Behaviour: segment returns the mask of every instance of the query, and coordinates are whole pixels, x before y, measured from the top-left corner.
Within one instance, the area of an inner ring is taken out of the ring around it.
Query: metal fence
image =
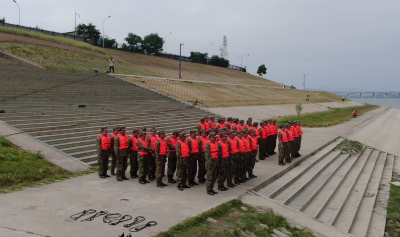
[[[18,28],[26,30],[33,31],[37,32],[54,36],[60,36],[80,41],[85,41],[85,39],[84,38],[80,36],[76,36],[72,34],[64,33],[60,33],[46,30],[35,27],[29,27],[18,25],[2,22],[0,20],[0,26]]]

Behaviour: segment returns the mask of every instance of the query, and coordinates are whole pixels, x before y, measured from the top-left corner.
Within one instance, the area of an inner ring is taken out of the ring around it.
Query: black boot
[[[207,191],[207,194],[212,195],[214,195],[214,192],[211,191]]]
[[[178,186],[178,190],[183,191],[184,190],[182,186],[182,184],[178,184],[177,188]]]
[[[172,178],[169,178],[168,181],[168,183],[176,183],[177,181]]]
[[[185,184],[182,184],[182,188],[191,188],[191,187]]]
[[[117,174],[113,171],[111,171],[111,175],[115,175],[114,176]]]
[[[156,187],[163,188],[164,186],[163,185],[158,183],[156,186]]]
[[[215,194],[218,194],[218,192],[213,191],[215,190],[210,190]]]
[[[169,186],[168,185],[162,182],[161,185],[165,186]]]

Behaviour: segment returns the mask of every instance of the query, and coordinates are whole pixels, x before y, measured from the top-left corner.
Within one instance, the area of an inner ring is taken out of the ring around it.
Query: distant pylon
[[[223,37],[223,41],[222,48],[220,48],[220,57],[225,58],[223,59],[228,59],[228,50],[227,37],[225,34]]]

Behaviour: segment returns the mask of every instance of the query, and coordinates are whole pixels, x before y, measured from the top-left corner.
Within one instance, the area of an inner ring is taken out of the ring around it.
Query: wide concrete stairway
[[[294,211],[303,213],[327,225],[354,236],[383,236],[386,222],[386,209],[395,156],[367,146],[357,155],[345,154],[340,150],[333,149],[345,139],[339,138],[282,176],[257,192]]]
[[[155,127],[159,130],[165,130],[168,134],[177,130],[193,130],[201,117],[212,114],[151,91],[121,79],[104,74],[71,72],[39,69],[0,53],[0,120],[73,157],[90,165],[96,165],[95,139],[100,132],[100,127],[106,126],[110,129],[115,126],[125,126],[129,135],[133,128],[140,128],[144,127],[151,128]]]

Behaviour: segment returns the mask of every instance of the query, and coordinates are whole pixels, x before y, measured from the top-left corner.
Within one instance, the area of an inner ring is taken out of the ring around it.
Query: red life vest
[[[97,136],[100,137],[101,137],[101,148],[102,150],[106,150],[110,149],[110,137],[107,135],[103,136],[105,135],[100,134],[100,135]]]
[[[231,153],[234,154],[238,153],[239,151],[239,149],[237,143],[235,139],[232,139],[228,137],[227,141],[230,143],[231,147]]]
[[[258,148],[258,143],[256,137],[249,136],[249,137],[251,141],[251,149],[253,150],[257,150]]]
[[[274,128],[275,135],[277,135],[278,131],[278,128],[277,124],[273,124]]]
[[[250,142],[249,138],[242,137],[242,138],[244,142],[245,153],[246,152],[250,152],[252,151]]]
[[[298,131],[296,127],[295,126],[291,126],[291,131],[293,134],[294,138],[300,137],[299,136]]]
[[[175,139],[171,136],[169,136],[166,138],[170,140],[172,145],[175,146],[176,146],[177,140],[178,139]],[[177,150],[175,149],[170,149],[168,146],[167,148],[168,152],[174,152]]]
[[[179,143],[181,147],[181,157],[188,157],[189,155],[189,147],[187,143],[186,142],[182,142],[180,139],[179,141],[176,142]]]
[[[150,134],[147,136],[150,137],[151,141],[150,146],[151,144],[151,149],[154,150],[155,148],[155,144],[157,140],[157,136],[154,136]]]
[[[142,145],[143,146],[148,147],[148,142],[146,140],[142,140],[140,137],[138,140],[138,142],[140,141]],[[139,155],[147,155],[148,153],[147,151],[139,150]]]
[[[253,128],[252,127],[248,125],[243,126],[249,131]]]
[[[288,140],[289,142],[294,140],[293,134],[290,129],[286,129],[288,136]]]
[[[256,139],[259,139],[260,137],[260,133],[258,129],[256,128],[258,127],[253,127],[253,128],[255,131]]]
[[[285,142],[283,143],[288,142],[288,138],[287,133],[282,131],[281,129],[279,132],[279,134],[283,135],[282,136],[282,142]]]
[[[244,130],[245,127],[243,125],[239,124],[238,123],[239,128],[239,132],[240,131]]]
[[[210,121],[209,124],[210,122],[211,127],[215,129],[216,126],[215,123]]]
[[[213,143],[210,141],[209,141],[206,143],[210,145],[210,149],[211,159],[219,159],[219,153],[218,153],[219,151],[218,144],[217,142]]]
[[[223,123],[219,123],[216,125],[220,127],[218,128],[224,128],[227,126]]]
[[[206,130],[206,125],[203,123],[199,122],[198,125],[198,127],[199,125],[202,130]]]
[[[298,135],[301,136],[303,135],[301,127],[298,125],[297,124]]]
[[[115,139],[118,135],[117,133],[117,135],[113,133],[114,134],[109,135],[111,136]]]
[[[208,141],[208,139],[201,136],[200,135],[199,140],[203,141],[202,142],[202,146],[201,147],[203,153],[205,150],[205,145]]]
[[[210,129],[210,123],[208,122],[205,123],[206,131],[209,131]]]
[[[138,151],[137,143],[138,139],[139,138],[134,137],[136,136],[130,135],[130,137],[132,140],[132,151]]]
[[[226,127],[228,127],[231,131],[232,129],[232,125],[234,125],[230,122],[226,122],[225,125],[226,123]]]
[[[244,142],[241,138],[237,137],[235,139],[237,140],[239,144],[238,146],[239,152],[245,152],[245,147]]]
[[[222,151],[222,158],[229,158],[229,147],[227,143],[228,142],[224,142],[220,141],[219,144],[221,145]]]
[[[196,139],[191,138],[193,137],[189,137],[186,141],[186,143],[189,139],[191,142],[191,153],[199,153],[199,149],[198,140]]]
[[[265,126],[266,136],[270,136],[271,135],[270,130],[270,126],[268,125]]]
[[[127,149],[129,146],[129,139],[127,135],[124,135],[118,134],[119,140],[119,148],[120,150],[125,149]]]
[[[355,112],[354,110],[352,113],[353,116],[357,114],[356,110]]]
[[[267,138],[267,134],[266,129],[265,127],[260,127],[261,131],[262,129],[262,133],[261,137],[262,139],[266,139]]]
[[[165,139],[162,139],[158,137],[158,141],[160,142],[160,148],[159,155],[167,155],[167,143]]]

